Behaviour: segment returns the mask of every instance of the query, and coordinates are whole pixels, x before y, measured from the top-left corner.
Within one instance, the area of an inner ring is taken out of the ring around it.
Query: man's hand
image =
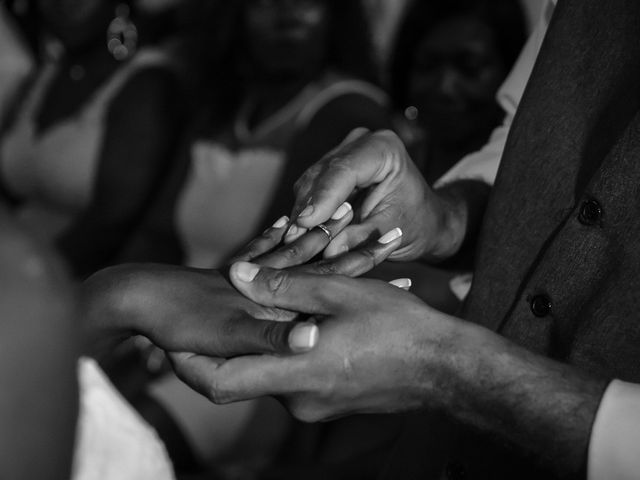
[[[297,356],[277,357],[268,355],[239,357],[223,362],[192,354],[171,354],[174,368],[179,377],[215,402],[222,403],[267,395],[277,396],[297,418],[308,421],[324,420],[355,413],[390,412],[421,408],[441,411],[457,420],[513,445],[563,475],[574,474],[584,465],[591,425],[607,382],[571,367],[534,354],[481,327],[435,311],[411,294],[379,281],[281,271],[240,262],[231,268],[231,280],[239,290],[253,300],[267,306],[301,311],[313,316],[320,328],[319,344],[312,350]]]
[[[395,286],[377,280],[356,280],[342,276],[326,276],[261,268],[254,264],[241,262],[233,265],[230,271],[231,281],[239,290],[257,303],[306,313],[319,324],[321,334],[316,348],[304,355],[283,357],[261,356],[240,357],[224,362],[192,354],[172,354],[173,362],[177,375],[193,387],[217,402],[233,401],[265,395],[278,395],[296,417],[306,420],[322,420],[351,413],[396,411],[422,407],[429,401],[446,400],[440,396],[432,399],[427,390],[444,375],[428,364],[444,362],[448,352],[446,346],[455,332],[456,321],[440,321],[441,314],[431,309],[416,297]]]
[[[365,129],[357,129],[349,135],[342,144],[309,169],[295,184],[296,200],[292,215],[297,226],[308,229],[326,221],[340,204],[356,194],[362,202],[356,212],[356,223],[345,228],[330,244],[325,251],[327,258],[358,246],[373,236],[377,236],[397,226],[404,231],[403,245],[389,257],[393,260],[409,261],[421,258],[436,261],[448,258],[457,252],[465,237],[467,222],[466,205],[455,195],[437,194],[428,186],[417,168],[411,160],[402,142],[394,133],[387,131],[370,133]]]

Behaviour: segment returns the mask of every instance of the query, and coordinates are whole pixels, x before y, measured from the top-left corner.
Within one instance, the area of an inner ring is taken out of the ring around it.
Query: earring
[[[130,10],[128,5],[124,4],[119,4],[116,8],[115,17],[108,26],[107,33],[107,48],[114,58],[118,61],[124,61],[135,53],[138,41],[138,32],[136,27],[130,18]]]

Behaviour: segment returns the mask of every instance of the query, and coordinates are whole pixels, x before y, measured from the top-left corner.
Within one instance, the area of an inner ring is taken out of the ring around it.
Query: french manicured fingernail
[[[399,228],[394,228],[394,229],[388,232],[378,239],[378,242],[382,244],[388,244],[401,237],[403,233],[401,229]]]
[[[298,218],[306,217],[311,215],[312,214],[314,210],[314,206],[313,205],[309,205],[304,209],[303,209],[301,213],[298,216]]]
[[[287,231],[285,235],[285,237],[290,237],[294,236],[298,234],[299,228],[297,225],[293,224],[292,224]]]
[[[252,263],[244,262],[238,262],[235,267],[237,276],[240,280],[246,283],[249,283],[253,281],[257,275],[260,269],[258,265]]]
[[[293,225],[292,226],[289,231],[285,236],[285,243],[289,243],[295,241],[307,232],[307,229]]]
[[[344,202],[334,213],[331,218],[331,219],[335,220],[339,220],[343,218],[352,210],[352,206],[347,202]]]
[[[401,279],[396,279],[389,282],[390,284],[402,289],[407,290],[411,288],[412,284],[412,280],[409,278],[399,278]]]
[[[319,330],[316,324],[302,323],[295,326],[291,331],[288,339],[290,348],[295,352],[305,352],[315,347],[317,343],[319,335]]]
[[[287,225],[289,221],[289,217],[287,216],[282,216],[271,226],[274,228],[282,228]]]

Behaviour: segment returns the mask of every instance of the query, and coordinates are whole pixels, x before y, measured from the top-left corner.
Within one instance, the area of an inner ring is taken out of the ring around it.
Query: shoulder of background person
[[[130,75],[122,85],[120,90],[114,95],[112,105],[110,110],[116,110],[120,108],[131,108],[131,106],[139,105],[145,102],[152,102],[157,105],[166,108],[170,105],[177,107],[183,104],[181,100],[184,94],[180,81],[176,73],[171,69],[163,65],[155,65],[151,64],[145,66],[136,68]]]
[[[303,129],[316,122],[319,118],[327,118],[330,122],[334,120],[340,122],[357,120],[361,122],[373,123],[374,129],[379,123],[383,123],[384,127],[392,125],[389,119],[389,100],[385,92],[377,86],[365,81],[330,71],[319,83],[317,90],[313,96],[307,103],[298,116],[296,122],[298,129]]]

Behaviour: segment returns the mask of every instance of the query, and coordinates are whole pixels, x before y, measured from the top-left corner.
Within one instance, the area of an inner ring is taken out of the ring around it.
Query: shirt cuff
[[[605,392],[595,419],[591,435],[588,460],[588,480],[616,480],[637,479],[640,471],[640,385],[614,380],[609,386]]]

